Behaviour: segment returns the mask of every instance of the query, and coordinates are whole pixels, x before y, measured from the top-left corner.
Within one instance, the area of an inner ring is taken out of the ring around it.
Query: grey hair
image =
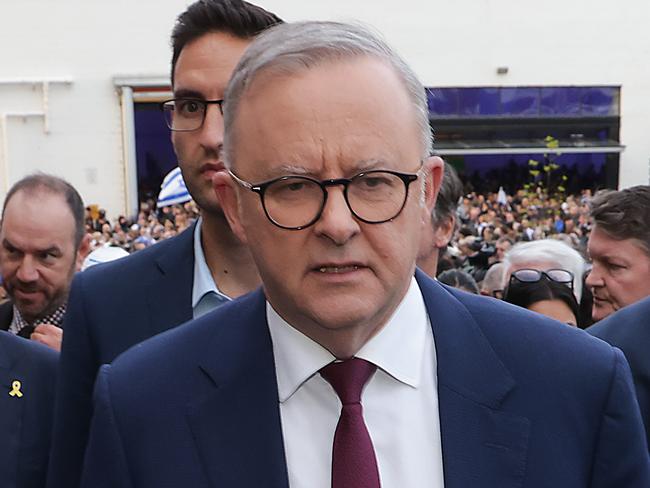
[[[345,60],[358,57],[373,57],[385,62],[392,67],[403,83],[413,106],[422,137],[422,159],[431,155],[433,144],[425,89],[415,74],[402,58],[393,51],[380,37],[361,25],[322,21],[309,21],[277,25],[260,34],[248,48],[235,69],[224,95],[224,158],[226,166],[231,168],[234,157],[233,145],[234,135],[234,123],[242,98],[255,79],[261,73],[271,69],[278,74],[289,75],[321,65],[327,62]]]
[[[505,264],[502,262],[497,262],[490,267],[485,274],[480,287],[481,291],[491,295],[498,290],[504,290],[503,281],[506,268]]]
[[[549,262],[554,267],[569,271],[574,275],[573,287],[574,293],[579,302],[582,296],[583,275],[586,269],[586,262],[579,252],[567,244],[557,239],[542,239],[528,242],[521,242],[514,245],[505,255],[504,261],[506,272],[504,276],[504,289],[507,284],[507,281],[510,277],[511,269],[531,262],[540,261]]]

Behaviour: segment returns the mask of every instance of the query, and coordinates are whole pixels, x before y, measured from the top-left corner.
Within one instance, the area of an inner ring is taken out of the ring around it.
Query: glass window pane
[[[540,111],[541,115],[560,116],[578,116],[580,113],[582,88],[576,87],[545,87],[541,89],[541,102]]]
[[[459,107],[461,116],[497,116],[501,114],[500,100],[498,88],[465,88],[460,91],[459,96]]]
[[[613,116],[618,115],[618,89],[614,87],[589,87],[583,89],[582,102],[582,115],[592,115]]]
[[[431,117],[440,116],[444,116],[448,117],[458,116],[458,89],[454,88],[426,88],[429,112]]]
[[[524,88],[518,87],[516,88],[501,88],[501,107],[503,115],[520,116],[537,116],[539,113],[539,88]]]

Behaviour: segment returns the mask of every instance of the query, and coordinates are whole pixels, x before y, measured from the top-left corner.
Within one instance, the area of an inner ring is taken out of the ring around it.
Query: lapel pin
[[[9,393],[10,396],[19,398],[23,397],[23,393],[20,390],[21,386],[21,382],[15,379],[12,383],[12,389]]]

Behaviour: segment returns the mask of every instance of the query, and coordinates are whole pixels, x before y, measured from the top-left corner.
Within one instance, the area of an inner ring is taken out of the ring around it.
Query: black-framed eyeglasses
[[[200,129],[204,122],[208,105],[218,105],[220,112],[223,113],[223,99],[215,100],[205,100],[193,98],[176,98],[162,102],[160,106],[169,129],[173,131],[192,131]]]
[[[390,221],[400,214],[407,201],[409,184],[418,179],[418,175],[386,170],[372,170],[360,173],[350,178],[329,179],[320,181],[310,177],[289,175],[256,184],[246,182],[230,171],[231,177],[241,186],[258,194],[267,218],[278,227],[290,230],[299,230],[310,226],[320,218],[328,198],[328,187],[342,185],[344,198],[352,214],[360,221],[371,224],[378,224]]]
[[[573,273],[567,270],[557,268],[555,269],[550,269],[543,271],[535,269],[520,269],[513,272],[510,277],[509,283],[513,283],[514,280],[522,283],[534,283],[539,281],[543,278],[566,285],[573,290],[574,277]]]

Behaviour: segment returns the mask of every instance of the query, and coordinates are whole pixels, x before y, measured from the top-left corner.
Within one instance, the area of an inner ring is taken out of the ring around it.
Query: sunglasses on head
[[[562,269],[551,269],[543,271],[532,269],[520,269],[513,272],[510,277],[509,283],[513,283],[514,280],[523,283],[533,283],[538,282],[544,278],[559,283],[567,285],[573,290],[574,275],[570,271]]]

